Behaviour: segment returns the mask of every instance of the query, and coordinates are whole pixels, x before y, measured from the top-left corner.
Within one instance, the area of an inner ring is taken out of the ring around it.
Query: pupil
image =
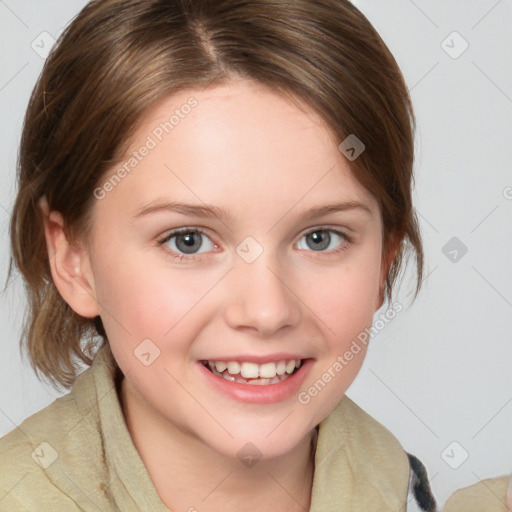
[[[312,249],[316,251],[323,250],[329,246],[330,242],[330,234],[326,231],[318,231],[311,233],[307,236],[307,240],[308,246]],[[313,241],[313,245],[310,245],[309,241]]]
[[[176,245],[181,252],[188,254],[194,253],[196,251],[201,247],[202,241],[198,232],[189,232],[184,234],[178,235],[176,239]]]

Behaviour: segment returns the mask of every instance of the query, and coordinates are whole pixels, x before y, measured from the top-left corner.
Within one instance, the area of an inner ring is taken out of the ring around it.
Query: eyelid
[[[310,228],[306,228],[306,230],[302,231],[298,238],[299,240],[303,237],[315,232],[320,231],[328,231],[333,232],[342,236],[348,241],[352,241],[352,235],[350,234],[351,230],[347,228],[342,228],[338,226],[318,225],[319,226],[314,226]]]
[[[325,230],[326,231],[332,231],[340,233],[345,235],[345,232],[348,231],[341,227],[332,225],[333,226],[327,225],[316,225],[309,228],[307,228],[301,232],[303,236],[312,232]]]
[[[191,232],[196,232],[208,237],[211,241],[211,237],[205,229],[199,227],[191,226],[185,226],[187,227],[176,228],[169,230],[166,234],[159,237],[159,243],[165,243],[171,239],[171,238],[180,234]],[[217,244],[212,240],[213,243]]]

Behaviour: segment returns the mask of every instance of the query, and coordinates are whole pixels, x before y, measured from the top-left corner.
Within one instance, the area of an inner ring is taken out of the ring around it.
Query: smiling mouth
[[[296,373],[302,366],[304,360],[300,360],[280,361],[276,363],[268,363],[260,365],[246,362],[240,363],[232,361],[228,362],[204,360],[200,362],[212,373],[216,376],[235,383],[253,385],[268,385],[277,384],[286,380]]]

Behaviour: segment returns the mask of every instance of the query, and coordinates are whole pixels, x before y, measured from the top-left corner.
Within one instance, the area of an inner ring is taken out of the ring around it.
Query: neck
[[[155,488],[163,503],[172,510],[211,512],[260,512],[279,509],[294,512],[308,512],[310,505],[317,431],[313,430],[290,452],[272,459],[262,459],[250,467],[246,467],[237,459],[227,458],[214,451],[191,433],[155,415],[146,402],[137,399],[131,391],[127,393],[127,380],[122,379],[120,397],[125,420],[135,446],[148,471]]]

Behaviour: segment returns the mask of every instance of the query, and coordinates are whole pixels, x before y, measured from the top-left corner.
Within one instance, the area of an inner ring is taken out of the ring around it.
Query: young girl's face
[[[382,220],[376,199],[357,182],[338,146],[317,114],[306,112],[276,93],[244,80],[203,90],[183,91],[163,101],[146,115],[124,160],[105,175],[92,212],[92,226],[82,266],[103,321],[114,356],[125,375],[123,394],[151,420],[169,431],[198,440],[219,453],[233,458],[249,441],[266,457],[278,456],[292,449],[331,412],[359,371],[365,355],[364,345],[349,361],[344,355],[358,335],[371,325],[373,314],[382,302],[381,290],[388,267],[382,263]],[[300,369],[279,384],[238,384],[212,373],[202,362],[225,363],[242,362],[242,371],[282,372],[282,364],[258,366],[243,363],[275,363],[301,360]]]

